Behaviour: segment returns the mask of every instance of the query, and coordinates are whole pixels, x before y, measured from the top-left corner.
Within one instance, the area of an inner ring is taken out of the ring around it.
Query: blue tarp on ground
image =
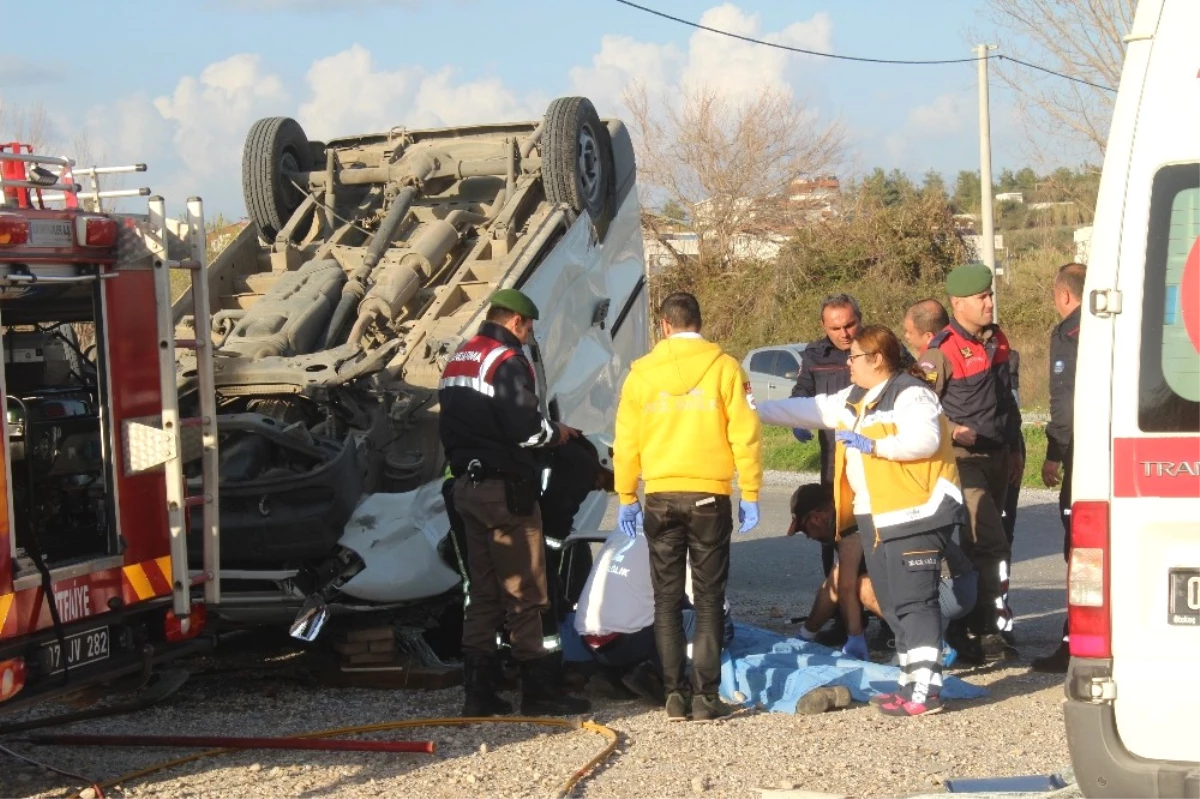
[[[741,701],[745,704],[760,706],[772,712],[794,713],[798,700],[813,689],[823,686],[842,685],[848,687],[855,701],[866,702],[870,696],[895,690],[900,671],[897,667],[856,660],[826,646],[780,635],[757,627],[736,623],[734,639],[723,654],[721,693],[728,701]],[[987,690],[948,675],[942,691],[943,699],[971,699],[986,696]]]

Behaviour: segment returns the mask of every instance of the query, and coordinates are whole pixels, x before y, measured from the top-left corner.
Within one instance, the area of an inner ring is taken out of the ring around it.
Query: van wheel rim
[[[596,135],[590,125],[584,125],[579,128],[578,139],[578,148],[577,171],[582,191],[590,209],[600,207],[602,199],[603,179],[599,147]]]

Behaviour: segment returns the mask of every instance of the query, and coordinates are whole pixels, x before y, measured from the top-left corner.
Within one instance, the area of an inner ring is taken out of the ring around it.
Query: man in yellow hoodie
[[[651,556],[651,575],[655,601],[654,633],[663,665],[667,719],[706,721],[729,715],[733,710],[718,698],[724,608],[733,521],[730,495],[736,468],[741,492],[740,533],[747,532],[759,523],[758,496],[762,481],[761,430],[748,379],[735,359],[701,336],[701,310],[695,296],[680,291],[667,297],[659,310],[662,339],[648,355],[634,362],[622,388],[614,444],[615,489],[620,499],[619,524],[633,538],[643,525]],[[690,556],[695,612],[691,684],[685,680],[686,647],[682,622],[685,577]],[[645,480],[645,518],[637,494],[639,476]]]

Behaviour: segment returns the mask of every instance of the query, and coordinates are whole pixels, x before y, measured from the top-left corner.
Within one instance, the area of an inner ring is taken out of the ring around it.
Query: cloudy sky
[[[958,170],[979,168],[975,64],[940,66],[879,66],[797,55],[694,30],[608,0],[196,0],[192,2],[119,2],[72,4],[69,32],[59,32],[38,3],[14,4],[4,10],[8,35],[0,61],[0,100],[8,118],[40,104],[48,114],[52,136],[65,145],[81,132],[108,163],[148,162],[145,181],[177,207],[191,194],[204,195],[210,213],[241,216],[240,159],[244,134],[256,118],[294,115],[312,139],[380,129],[538,118],[553,97],[580,93],[591,97],[603,115],[622,115],[622,90],[635,78],[667,93],[687,85],[712,85],[741,98],[769,85],[782,88],[826,118],[843,120],[850,138],[851,169],[898,168],[916,176],[933,167],[951,179]],[[641,4],[738,34],[823,52],[903,59],[970,57],[971,30],[988,32],[980,0],[741,1],[734,3],[646,0]],[[1025,164],[1030,156],[1009,93],[992,86],[994,169]]]

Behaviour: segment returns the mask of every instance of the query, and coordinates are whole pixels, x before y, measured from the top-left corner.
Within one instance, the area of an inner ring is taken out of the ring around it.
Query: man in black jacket
[[[1064,529],[1064,557],[1069,560],[1071,519],[1070,515],[1073,448],[1073,410],[1076,366],[1081,318],[1081,303],[1087,267],[1077,263],[1069,263],[1060,268],[1052,288],[1055,308],[1062,321],[1051,333],[1049,353],[1050,369],[1050,420],[1046,427],[1048,443],[1046,459],[1042,471],[1043,482],[1048,487],[1061,486],[1059,498],[1060,515]],[[1033,660],[1032,667],[1039,671],[1066,673],[1069,663],[1068,632],[1065,623],[1063,641],[1052,654]]]
[[[503,623],[509,631],[513,656],[521,665],[523,716],[581,714],[591,708],[588,702],[562,694],[557,673],[557,635],[549,642],[543,634],[543,614],[550,606],[545,567],[545,546],[538,500],[541,468],[535,450],[564,443],[580,431],[545,418],[540,410],[534,373],[521,348],[530,340],[538,311],[532,300],[518,290],[506,289],[493,294],[487,316],[477,335],[460,347],[450,359],[439,384],[440,436],[454,478],[453,503],[466,531],[470,587],[463,632],[465,701],[463,716],[484,716],[511,713],[511,705],[495,694],[496,631]]]

